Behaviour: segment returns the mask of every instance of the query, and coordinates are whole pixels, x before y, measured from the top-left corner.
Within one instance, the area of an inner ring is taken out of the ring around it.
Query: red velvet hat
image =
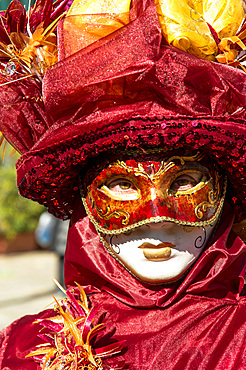
[[[22,78],[15,74],[6,73],[6,65],[11,69],[8,59],[0,76],[0,104],[1,118],[0,129],[6,139],[23,155],[17,163],[18,186],[21,194],[46,206],[51,213],[60,218],[66,219],[70,217],[76,197],[79,195],[79,177],[88,159],[116,149],[126,151],[132,148],[162,147],[167,149],[188,148],[205,152],[225,170],[234,190],[232,200],[236,207],[237,221],[246,217],[246,87],[246,75],[243,70],[212,61],[200,59],[168,44],[163,37],[157,15],[155,3],[151,1],[137,1],[131,8],[129,22],[113,32],[70,55],[66,53],[67,28],[65,21],[61,21],[58,30],[59,61],[47,69],[40,82],[37,77]],[[239,65],[239,58],[232,63]]]

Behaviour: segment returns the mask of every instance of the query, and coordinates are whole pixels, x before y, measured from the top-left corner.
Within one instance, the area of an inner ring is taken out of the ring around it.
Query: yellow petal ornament
[[[159,19],[163,34],[168,43],[184,51],[203,59],[214,60],[218,52],[217,45],[212,33],[208,24],[215,30],[220,40],[224,38],[233,36],[237,33],[244,18],[244,11],[242,5],[241,0],[181,0],[156,0],[156,6]]]
[[[116,14],[125,13],[129,12],[130,5],[130,1],[129,0],[125,1],[117,0],[97,0],[99,1],[91,0],[75,0],[69,10],[67,14],[67,18],[69,15],[90,14],[100,14],[111,13]]]
[[[220,40],[225,37],[229,37],[235,35],[236,35],[245,16],[241,0],[208,0],[202,1],[203,7],[203,12],[202,14],[205,21],[209,23],[216,31]]]
[[[64,21],[63,30],[63,38],[65,54],[64,56],[66,57],[102,38],[112,33],[122,27],[129,22],[130,0],[120,1],[122,0],[97,0],[99,1],[91,0],[75,0],[70,8],[68,13]]]

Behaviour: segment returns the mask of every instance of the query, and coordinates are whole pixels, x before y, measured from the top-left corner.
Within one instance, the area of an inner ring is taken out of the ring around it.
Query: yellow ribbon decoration
[[[234,62],[238,55],[238,51],[232,47],[234,46],[232,45],[237,44],[242,50],[246,50],[246,46],[238,36],[233,36],[231,37],[223,38],[220,43],[219,46],[220,50],[224,53],[216,56],[216,60],[221,63],[224,63],[231,64]]]
[[[163,34],[168,43],[180,49],[203,59],[215,60],[218,51],[216,43],[208,25],[212,26],[220,39],[233,36],[237,33],[244,17],[244,11],[240,0],[180,0],[155,0],[158,15]]]

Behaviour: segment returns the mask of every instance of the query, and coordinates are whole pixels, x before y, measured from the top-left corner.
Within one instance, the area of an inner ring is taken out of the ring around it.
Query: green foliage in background
[[[16,182],[16,174],[15,163],[19,156],[16,154],[11,157],[12,149],[8,144],[6,150],[4,162],[2,164],[3,148],[0,149],[0,237],[10,239],[19,233],[34,231],[36,227],[40,214],[44,211],[44,207],[30,200],[21,197],[18,193]]]
[[[11,1],[12,0],[0,0],[0,10],[6,10]],[[23,4],[22,5],[26,6],[26,10],[27,8],[28,10],[29,0],[21,0],[19,1]],[[32,0],[31,3],[33,6],[34,1],[35,0]]]
[[[16,154],[11,157],[12,148],[8,145],[6,149],[4,162],[2,164],[3,146],[0,150],[0,238],[2,237],[10,239],[19,233],[33,231],[35,230],[40,214],[46,209],[33,201],[22,198],[18,193],[16,182],[16,174],[15,163],[19,156]],[[6,10],[11,1],[12,0],[0,0],[0,10]],[[29,0],[19,0],[28,10],[29,6]],[[31,4],[34,4],[35,0],[31,0]]]

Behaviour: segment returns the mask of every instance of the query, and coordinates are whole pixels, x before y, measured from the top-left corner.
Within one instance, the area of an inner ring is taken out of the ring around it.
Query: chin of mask
[[[203,227],[193,227],[177,225],[171,222],[159,222],[145,225],[127,233],[116,235],[108,235],[103,237],[104,244],[111,254],[132,274],[141,280],[150,283],[161,283],[175,280],[184,274],[189,268],[198,258],[204,249],[214,229],[215,225],[211,225]]]

